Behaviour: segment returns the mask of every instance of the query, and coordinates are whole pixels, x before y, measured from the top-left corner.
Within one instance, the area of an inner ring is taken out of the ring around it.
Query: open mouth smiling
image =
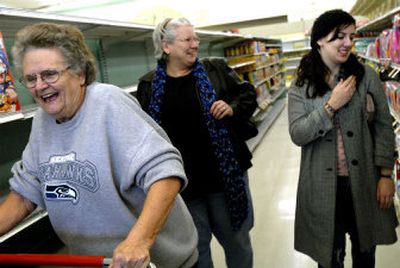
[[[49,93],[45,94],[40,97],[41,98],[43,102],[47,103],[53,101],[57,98],[59,94],[56,92],[52,92],[54,93]]]

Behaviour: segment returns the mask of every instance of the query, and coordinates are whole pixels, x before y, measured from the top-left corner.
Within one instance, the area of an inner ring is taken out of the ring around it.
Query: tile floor
[[[253,166],[249,171],[250,182],[255,212],[255,226],[251,232],[254,251],[254,268],[316,268],[317,264],[307,256],[295,251],[293,245],[293,233],[296,190],[300,159],[300,149],[291,142],[288,132],[287,109],[286,107],[268,131],[254,152]],[[376,268],[391,268],[400,267],[400,241],[390,246],[380,246],[377,250]],[[222,249],[213,238],[212,249],[215,268],[226,268]],[[346,268],[351,266],[351,258],[348,251],[345,262]],[[400,238],[400,231],[398,227],[398,233]]]

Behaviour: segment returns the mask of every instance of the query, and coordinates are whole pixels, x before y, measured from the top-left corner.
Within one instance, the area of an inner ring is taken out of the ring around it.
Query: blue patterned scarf
[[[211,106],[216,100],[216,93],[209,80],[203,65],[197,59],[193,67],[193,74],[196,80],[196,84],[199,91],[200,101],[202,105],[202,110],[206,125],[210,135],[213,149],[219,163],[219,168],[223,176],[224,182],[225,194],[228,204],[232,226],[234,230],[239,230],[244,221],[247,217],[249,208],[245,185],[243,178],[243,173],[235,156],[233,146],[230,139],[228,131],[220,120],[215,120],[210,112]],[[156,69],[155,75],[152,81],[152,88],[153,92],[149,107],[149,115],[161,126],[161,110],[166,80],[167,76],[165,68],[165,63],[159,62]]]

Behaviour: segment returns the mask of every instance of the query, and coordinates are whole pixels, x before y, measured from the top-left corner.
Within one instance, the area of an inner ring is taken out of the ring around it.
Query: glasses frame
[[[26,88],[31,89],[35,88],[37,86],[38,76],[39,76],[42,81],[48,85],[56,83],[60,78],[64,72],[65,72],[71,68],[71,66],[67,66],[66,68],[60,70],[54,69],[46,69],[40,72],[39,73],[26,75],[22,77],[19,79],[20,83],[24,85]],[[48,78],[47,79],[43,76],[46,76],[46,72],[55,72],[54,77],[56,74],[56,78],[54,80],[48,81],[47,82]],[[27,82],[26,76],[35,76],[36,79],[35,80],[31,82]],[[28,85],[29,83],[33,83],[32,85]]]
[[[182,38],[177,38],[174,40],[188,44],[192,44],[194,41],[196,44],[200,44],[200,40],[199,37],[187,37],[189,38],[180,39]]]

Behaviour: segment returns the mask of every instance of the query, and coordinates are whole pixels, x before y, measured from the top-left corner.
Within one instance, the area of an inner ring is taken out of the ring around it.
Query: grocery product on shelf
[[[14,78],[13,78],[5,47],[3,37],[0,31],[0,116],[6,114],[4,113],[10,114],[8,113],[18,112],[20,109],[18,98],[15,86]]]

